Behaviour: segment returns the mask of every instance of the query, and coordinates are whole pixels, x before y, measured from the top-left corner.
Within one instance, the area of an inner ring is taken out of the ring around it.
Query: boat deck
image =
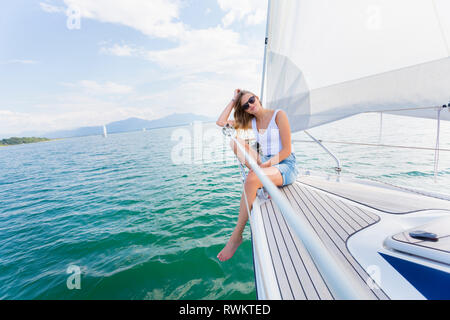
[[[300,215],[304,215],[323,242],[358,281],[363,289],[374,299],[389,299],[387,295],[378,287],[371,289],[368,284],[369,275],[350,254],[346,244],[351,235],[379,221],[379,217],[370,212],[344,202],[314,188],[297,181],[294,184],[279,188],[290,202],[295,211]],[[282,299],[335,299],[326,284],[306,249],[288,226],[277,206],[270,200],[265,200],[260,207],[265,233],[276,278]]]
[[[433,260],[450,265],[450,217],[445,217],[434,221],[431,223],[410,229],[392,236],[385,241],[385,245],[395,250]],[[428,241],[424,239],[413,238],[410,233],[410,232],[419,230],[427,232],[437,237],[432,241]]]
[[[297,180],[303,185],[312,187],[318,190],[324,191],[328,193],[354,202],[379,211],[392,214],[404,214],[427,210],[450,210],[450,201],[427,196],[423,194],[408,192],[404,190],[373,182],[363,184],[349,179],[339,182],[332,179],[328,180],[314,176],[303,176]]]
[[[335,180],[306,175],[299,177],[295,183],[279,188],[301,220],[307,221],[325,246],[334,257],[356,281],[369,298],[383,300],[406,296],[420,299],[421,295],[414,293],[408,294],[414,289],[400,274],[395,283],[383,282],[388,294],[373,281],[368,273],[372,264],[390,273],[386,268],[393,268],[376,253],[381,251],[392,254],[400,252],[439,262],[441,269],[448,270],[442,264],[448,263],[448,228],[450,208],[450,202],[442,195],[429,196],[371,182],[364,183],[350,179]],[[258,298],[305,299],[334,299],[333,294],[305,247],[288,224],[275,203],[271,199],[256,198],[251,219],[256,230],[252,234],[252,238],[264,253],[255,260],[255,275]],[[410,239],[405,247],[405,235],[399,234],[400,230],[407,231],[413,224],[419,229],[435,233],[439,238],[439,243],[418,242]],[[358,262],[348,248],[356,249],[353,239],[370,236],[367,242],[357,244],[358,259],[370,257],[371,264],[365,263],[368,271]],[[411,214],[422,217],[411,223]],[[432,224],[424,226],[422,221],[427,221],[431,218]],[[382,233],[376,231],[380,226]],[[399,220],[407,222],[400,224]]]

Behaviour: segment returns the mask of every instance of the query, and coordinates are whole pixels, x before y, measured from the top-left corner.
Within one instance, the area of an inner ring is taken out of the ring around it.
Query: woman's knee
[[[261,183],[258,177],[255,172],[251,171],[250,171],[247,176],[245,183],[246,186],[249,187],[258,188],[261,184]]]

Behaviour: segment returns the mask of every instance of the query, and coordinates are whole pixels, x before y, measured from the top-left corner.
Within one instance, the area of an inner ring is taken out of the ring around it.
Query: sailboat
[[[107,138],[107,130],[106,125],[103,125],[103,137],[106,138]]]
[[[328,179],[304,173],[292,185],[276,188],[244,150],[240,147],[270,197],[261,191],[253,204],[250,216],[256,290],[259,299],[450,299],[450,195],[344,177],[345,171],[337,160],[335,177]],[[437,137],[436,153],[439,151],[439,123],[450,120],[450,4],[445,0],[342,0],[293,0],[269,1],[268,9],[261,99],[268,108],[286,110],[294,133],[329,123],[361,113],[372,112],[436,119]],[[310,135],[325,151],[334,156],[321,142]],[[224,133],[233,139],[233,133],[224,128]]]

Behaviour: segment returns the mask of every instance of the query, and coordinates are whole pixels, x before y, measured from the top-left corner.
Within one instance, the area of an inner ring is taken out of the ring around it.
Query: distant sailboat
[[[142,131],[145,132],[146,130],[146,128],[143,128]]]
[[[107,130],[105,125],[103,125],[103,137],[106,138],[107,138]]]

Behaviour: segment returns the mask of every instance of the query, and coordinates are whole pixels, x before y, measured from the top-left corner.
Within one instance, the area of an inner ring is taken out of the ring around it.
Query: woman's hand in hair
[[[233,101],[235,101],[239,95],[241,91],[241,89],[235,89],[234,94]]]
[[[228,104],[225,109],[221,114],[216,122],[217,126],[223,127],[227,124],[231,124],[234,128],[235,124],[235,120],[228,120],[229,117],[232,111],[235,104],[235,101],[239,96],[241,92],[241,89],[235,89],[233,98]]]

